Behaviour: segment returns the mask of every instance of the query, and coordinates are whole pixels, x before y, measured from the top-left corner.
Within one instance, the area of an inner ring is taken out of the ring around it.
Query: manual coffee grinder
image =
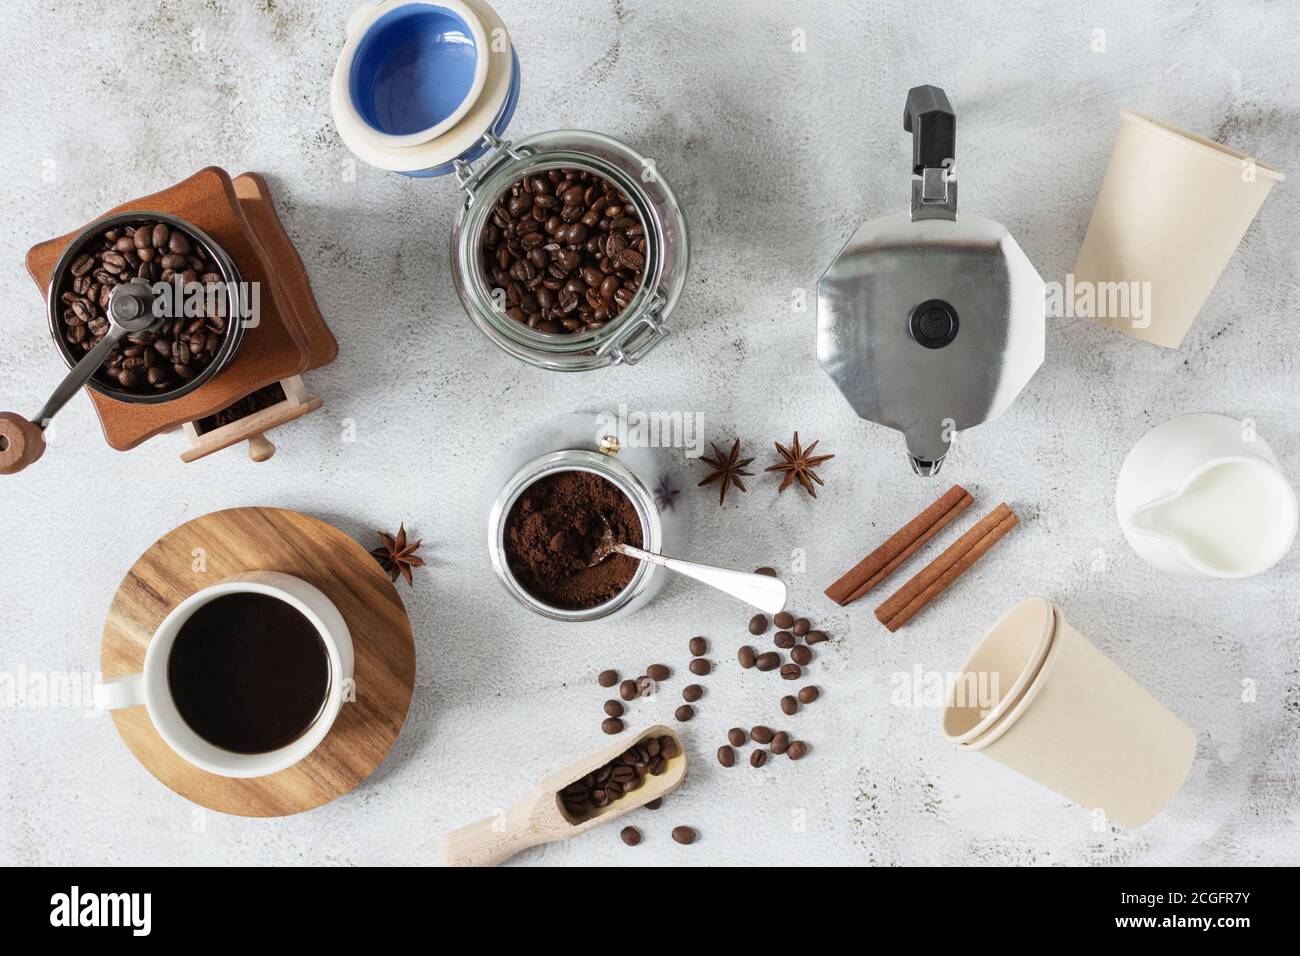
[[[45,295],[51,336],[70,372],[31,420],[12,412],[0,412],[0,475],[15,473],[34,463],[45,451],[44,428],[63,405],[84,385],[96,410],[108,444],[124,452],[158,434],[180,429],[190,444],[180,456],[186,463],[246,440],[253,461],[266,461],[276,450],[264,433],[319,408],[323,400],[308,393],[301,374],[333,361],[338,347],[318,308],[302,262],[276,214],[269,188],[261,176],[249,173],[233,178],[220,168],[208,167],[168,189],[124,204],[73,233],[38,244],[27,253],[28,271]],[[220,282],[227,315],[233,317],[219,332],[222,340],[209,365],[196,375],[154,393],[129,391],[100,368],[116,341],[149,332],[157,327],[151,283],[123,275],[105,305],[111,330],[94,349],[69,341],[60,317],[67,307],[63,301],[78,256],[101,243],[105,230],[134,228],[145,222],[162,223],[189,236],[206,253]],[[256,292],[256,315],[246,315],[233,299],[235,289]]]
[[[1045,350],[1045,283],[1002,224],[965,213],[958,215],[955,157],[955,115],[943,89],[919,85],[908,92],[903,124],[913,139],[910,208],[866,222],[854,234],[818,282],[818,360],[860,417],[903,432],[913,471],[930,476],[939,472],[955,433],[1002,415],[1042,363]]]

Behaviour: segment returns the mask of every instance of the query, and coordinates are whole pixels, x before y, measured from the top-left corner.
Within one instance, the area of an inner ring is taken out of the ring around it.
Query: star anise
[[[725,456],[714,444],[710,443],[714,456],[702,456],[702,460],[715,470],[698,484],[702,487],[715,481],[720,481],[720,490],[719,505],[724,504],[726,492],[732,484],[742,492],[748,491],[740,477],[752,477],[753,473],[743,469],[753,462],[754,458],[739,459],[741,443],[737,438],[729,454]]]
[[[783,473],[784,477],[778,491],[782,492],[797,480],[805,489],[810,496],[817,497],[813,482],[823,486],[825,482],[816,474],[814,468],[836,456],[832,454],[813,456],[813,452],[819,442],[815,441],[806,448],[801,448],[799,436],[795,431],[791,447],[787,448],[778,442],[774,443],[776,449],[784,460],[779,464],[766,468],[765,471]]]
[[[382,542],[382,547],[373,550],[369,553],[374,556],[395,583],[400,576],[404,577],[409,586],[413,586],[412,568],[424,566],[425,562],[415,554],[421,547],[422,539],[408,544],[403,522],[396,536],[381,532],[377,532]]]
[[[674,505],[674,498],[681,492],[673,486],[669,475],[664,475],[660,480],[654,492],[655,499],[661,510],[672,510]]]

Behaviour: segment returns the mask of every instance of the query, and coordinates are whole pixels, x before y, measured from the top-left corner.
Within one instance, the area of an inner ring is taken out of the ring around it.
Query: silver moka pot
[[[955,115],[943,89],[919,85],[908,92],[903,126],[914,137],[910,208],[869,221],[859,227],[818,283],[818,360],[860,417],[902,431],[914,472],[923,475],[937,474],[956,432],[996,418],[1006,410],[1041,365],[1045,354],[1045,287],[1042,278],[1002,224],[968,214],[958,216],[955,156]]]

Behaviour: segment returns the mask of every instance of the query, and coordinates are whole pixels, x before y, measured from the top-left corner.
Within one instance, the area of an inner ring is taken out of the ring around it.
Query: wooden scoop
[[[495,866],[528,847],[570,838],[599,825],[610,822],[677,788],[685,778],[688,765],[685,750],[676,732],[662,725],[654,725],[633,738],[621,740],[592,755],[546,777],[515,804],[488,817],[445,834],[439,842],[440,861],[449,866]],[[647,775],[640,787],[600,808],[592,807],[585,816],[574,818],[564,807],[558,792],[620,755],[634,745],[648,738],[669,736],[677,742],[679,754],[668,761],[668,768],[659,776]]]

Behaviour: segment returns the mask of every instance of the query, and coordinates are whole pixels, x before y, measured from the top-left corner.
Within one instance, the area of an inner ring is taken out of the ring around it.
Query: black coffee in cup
[[[176,708],[190,728],[211,744],[235,753],[258,754],[280,749],[301,737],[321,715],[329,694],[331,675],[326,645],[312,622],[293,606],[277,598],[255,593],[233,593],[217,597],[194,612],[177,633],[168,662],[168,684]]]

